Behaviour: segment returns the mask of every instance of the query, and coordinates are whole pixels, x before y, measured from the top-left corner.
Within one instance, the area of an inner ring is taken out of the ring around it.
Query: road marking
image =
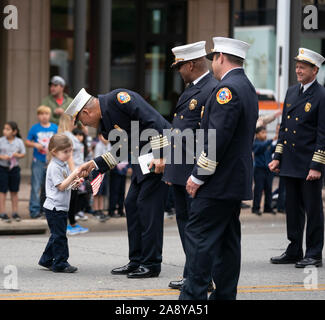
[[[0,300],[49,300],[80,299],[92,299],[115,298],[140,297],[163,296],[179,296],[180,292],[178,290],[168,289],[148,289],[144,290],[112,290],[90,291],[60,292],[19,293],[11,294],[0,294]],[[238,287],[238,293],[266,293],[289,292],[314,292],[325,291],[325,284],[320,284],[317,289],[305,289],[303,284],[300,285],[270,285],[242,286]]]

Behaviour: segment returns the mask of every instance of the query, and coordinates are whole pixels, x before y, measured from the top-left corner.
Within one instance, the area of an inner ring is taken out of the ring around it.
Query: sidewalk
[[[24,175],[21,182],[19,196],[19,214],[24,221],[18,222],[12,221],[10,224],[0,221],[0,234],[15,234],[38,233],[45,233],[48,229],[46,219],[39,220],[31,220],[29,213],[29,207],[30,189],[31,189],[29,176]],[[84,227],[89,228],[90,232],[95,232],[118,231],[122,231],[126,230],[126,218],[112,218],[103,223],[98,221],[93,215],[88,214],[88,221],[78,221],[78,223]],[[241,210],[241,215],[244,220],[246,219],[250,220],[253,219],[257,221],[271,219],[271,217],[266,218],[273,215],[263,215],[261,218],[251,214],[251,208]],[[10,196],[8,193],[6,204],[7,215],[11,216],[11,209]],[[165,224],[172,224],[176,223],[175,215],[172,219],[165,217]],[[278,182],[277,177],[274,181],[274,189],[276,189]],[[245,203],[251,206],[253,201],[246,201]],[[325,199],[325,189],[323,189],[323,199]],[[127,183],[127,189],[130,182],[128,178]]]

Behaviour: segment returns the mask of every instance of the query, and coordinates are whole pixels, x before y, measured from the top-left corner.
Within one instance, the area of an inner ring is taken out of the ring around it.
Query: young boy
[[[46,158],[48,145],[50,140],[53,135],[57,133],[58,128],[56,124],[50,123],[51,111],[50,107],[44,106],[40,106],[37,110],[37,115],[39,123],[35,124],[30,130],[28,134],[26,142],[26,146],[30,148],[34,148],[33,155],[32,169],[31,184],[31,191],[29,207],[30,215],[32,219],[36,219],[41,217],[42,208],[41,204],[40,193],[41,187],[45,184],[46,168]]]
[[[256,138],[253,145],[254,159],[254,197],[253,204],[252,213],[259,215],[261,215],[260,206],[263,190],[264,190],[265,199],[264,204],[264,213],[270,213],[275,214],[272,208],[272,189],[273,173],[269,170],[268,165],[272,160],[272,155],[275,149],[276,141],[272,140],[267,140],[267,134],[266,127],[258,127],[256,130]]]

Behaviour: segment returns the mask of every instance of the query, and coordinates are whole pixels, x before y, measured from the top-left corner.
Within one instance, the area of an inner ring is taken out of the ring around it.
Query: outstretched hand
[[[94,161],[90,161],[84,164],[79,167],[79,171],[80,171],[78,176],[81,178],[84,178],[89,176],[92,171],[96,168],[95,163]]]

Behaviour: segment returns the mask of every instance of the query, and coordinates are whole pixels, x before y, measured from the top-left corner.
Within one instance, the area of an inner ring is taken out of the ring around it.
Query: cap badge
[[[312,105],[309,103],[308,102],[305,106],[305,112],[308,112],[306,113],[310,112]]]
[[[198,103],[198,101],[194,99],[192,100],[191,101],[189,105],[189,109],[192,111],[195,110],[196,107]]]
[[[125,92],[120,92],[117,96],[117,100],[118,100],[120,104],[125,104],[131,101],[131,98],[129,94]]]
[[[232,99],[232,95],[231,91],[227,88],[223,88],[219,90],[217,94],[217,99],[218,103],[222,105],[225,104],[229,103]]]

